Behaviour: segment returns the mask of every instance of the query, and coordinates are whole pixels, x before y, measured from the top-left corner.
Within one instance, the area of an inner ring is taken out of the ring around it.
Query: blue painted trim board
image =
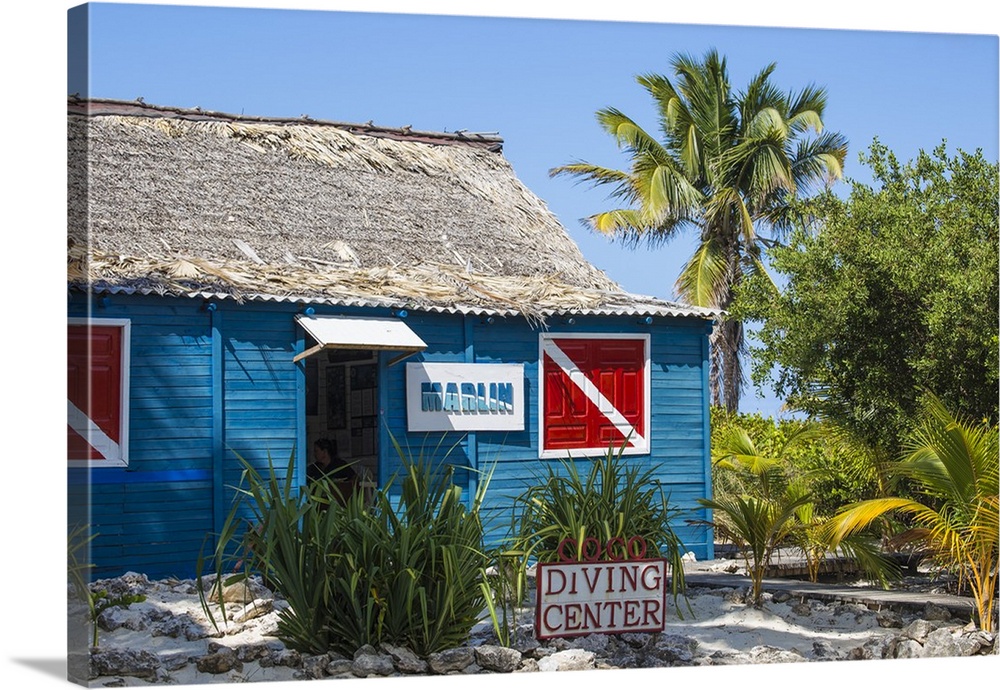
[[[212,471],[206,470],[131,471],[125,468],[69,468],[68,473],[68,485],[76,487],[94,485],[129,485],[153,483],[178,482],[211,481],[213,478]]]
[[[294,364],[296,372],[296,401],[295,405],[296,437],[295,463],[296,481],[300,487],[306,484],[306,466],[308,462],[308,454],[305,411],[305,362],[301,360]],[[305,330],[299,325],[295,325],[296,338],[294,352],[302,352],[305,348]]]
[[[710,344],[709,337],[707,336],[702,339],[702,377],[703,415],[704,473],[705,498],[710,498],[712,494],[711,447],[710,410],[711,401],[710,396]],[[714,530],[710,527],[706,527],[706,544],[707,560],[714,560]],[[706,508],[704,512],[704,520],[712,520],[712,511]],[[711,330],[711,324],[707,329],[710,336]]]
[[[466,504],[470,507],[478,489],[479,481],[478,441],[476,432],[469,432],[466,436],[466,452],[469,466],[467,486]],[[473,326],[473,316],[465,315],[463,319],[463,335],[465,347],[464,354],[466,363],[475,363],[474,331]]]
[[[223,315],[216,303],[216,308],[210,313],[212,345],[211,350],[212,387],[212,473],[213,489],[212,494],[213,516],[213,532],[216,536],[222,532],[226,514],[224,480],[225,437],[224,418],[224,391],[225,379],[223,333]],[[213,536],[213,551],[217,545]]]
[[[388,363],[391,353],[384,351],[378,351],[378,370],[377,391],[379,411],[378,418],[377,456],[378,460],[377,473],[377,485],[380,490],[388,481],[388,469],[390,454],[395,454],[395,450],[390,440],[387,413],[389,405]],[[396,366],[402,366],[401,362]]]

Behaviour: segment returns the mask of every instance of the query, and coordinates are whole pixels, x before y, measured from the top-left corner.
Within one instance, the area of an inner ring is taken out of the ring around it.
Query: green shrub
[[[761,603],[763,580],[776,549],[796,546],[805,558],[810,580],[816,582],[822,561],[834,551],[855,560],[862,569],[883,584],[898,574],[898,569],[879,553],[878,545],[866,535],[858,534],[835,543],[831,540],[827,522],[822,513],[821,488],[830,476],[817,469],[803,470],[802,458],[825,456],[822,443],[830,443],[830,429],[824,426],[766,420],[757,415],[725,415],[721,414],[712,420],[720,422],[712,434],[714,497],[699,499],[699,503],[714,512],[711,520],[695,520],[690,522],[713,527],[718,538],[737,547],[744,558],[751,581],[753,604],[758,607]]]
[[[738,495],[756,489],[756,479],[740,472],[731,472],[732,468],[718,462],[720,456],[733,455],[729,451],[743,445],[752,445],[757,456],[776,459],[779,478],[774,488],[780,492],[788,482],[805,482],[813,494],[817,512],[829,515],[848,503],[885,494],[887,457],[880,449],[868,449],[863,453],[839,430],[827,424],[799,419],[780,419],[756,413],[730,413],[718,406],[711,409],[711,444],[713,459],[712,479],[714,496]],[[734,443],[735,434],[745,434],[746,444]]]

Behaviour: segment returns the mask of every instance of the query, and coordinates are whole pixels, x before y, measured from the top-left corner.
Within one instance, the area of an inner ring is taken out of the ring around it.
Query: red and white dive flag
[[[617,448],[627,441],[626,453],[649,453],[649,338],[644,336],[542,334],[541,339],[541,457],[564,457],[568,455],[604,455],[612,442]]]
[[[124,464],[126,460],[124,448],[125,421],[128,413],[123,408],[123,393],[126,377],[124,370],[125,328],[117,325],[102,326],[81,324],[69,324],[67,345],[68,367],[67,447],[69,460]]]

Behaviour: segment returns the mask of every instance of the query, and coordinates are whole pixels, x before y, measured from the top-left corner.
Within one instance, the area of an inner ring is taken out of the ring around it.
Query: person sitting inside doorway
[[[359,478],[351,463],[345,463],[339,457],[337,444],[335,440],[327,438],[320,438],[315,441],[313,448],[313,462],[307,466],[307,479],[310,485],[320,481],[328,482],[339,491],[341,497],[345,499],[356,490],[359,484]]]

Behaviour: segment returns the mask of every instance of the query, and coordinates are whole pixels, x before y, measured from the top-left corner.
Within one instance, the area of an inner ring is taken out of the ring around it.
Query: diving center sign
[[[662,632],[666,621],[667,561],[662,558],[627,558],[632,555],[645,555],[645,546],[641,539],[635,538],[626,542],[620,538],[613,538],[607,545],[608,560],[597,560],[602,547],[592,548],[582,555],[593,560],[565,561],[561,544],[560,551],[561,560],[557,562],[539,563],[536,570],[536,609],[535,632],[538,640],[561,637],[575,637],[594,633],[613,634],[641,632]],[[637,543],[641,545],[638,554],[632,547]],[[585,542],[597,543],[597,539],[589,538]]]
[[[524,384],[523,364],[427,363],[406,364],[407,427],[409,431],[488,431],[492,430],[519,431],[524,429]]]

